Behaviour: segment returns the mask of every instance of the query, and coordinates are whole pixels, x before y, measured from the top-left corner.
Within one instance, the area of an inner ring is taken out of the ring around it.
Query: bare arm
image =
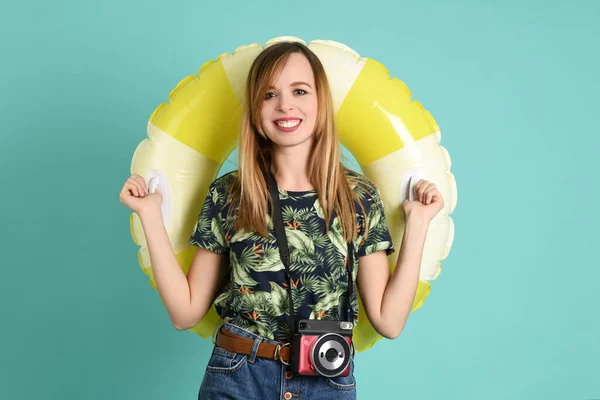
[[[228,273],[228,256],[211,252],[207,250],[199,248],[194,257],[187,277],[181,268],[172,249],[169,238],[163,223],[160,208],[154,207],[148,207],[139,213],[148,246],[152,268],[159,294],[173,324],[176,329],[181,330],[191,329],[207,314]]]
[[[417,217],[409,217],[406,222],[406,227],[394,273],[390,275],[390,269],[385,251],[380,251],[360,258],[357,282],[358,287],[367,316],[375,330],[382,336],[391,339],[398,337],[405,325],[412,307],[417,288],[423,249],[429,226],[429,222]]]

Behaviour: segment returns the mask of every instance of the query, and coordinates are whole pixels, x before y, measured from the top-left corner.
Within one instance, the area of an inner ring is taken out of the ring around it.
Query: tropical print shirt
[[[352,321],[355,325],[358,320],[358,301],[355,283],[358,269],[358,258],[384,249],[388,255],[395,251],[387,226],[379,189],[364,176],[348,169],[346,175],[351,187],[357,194],[366,212],[366,222],[357,203],[358,234],[353,243],[353,253],[354,265],[352,269],[354,287],[352,299],[348,300],[348,278],[346,266],[348,247],[343,238],[336,213],[332,215],[329,232],[325,233],[325,222],[316,191],[294,192],[278,189],[290,256],[290,271],[292,282],[292,296],[296,320],[307,319],[347,320],[348,301],[351,301]],[[212,181],[189,243],[216,253],[229,255],[230,265],[229,279],[218,295],[214,303],[217,312],[225,321],[272,340],[291,338],[291,327],[289,321],[289,300],[284,266],[281,261],[271,218],[267,216],[268,239],[255,232],[235,231],[236,210],[230,210],[232,202],[227,202],[228,188],[237,177],[237,170]],[[370,228],[365,239],[365,223]]]

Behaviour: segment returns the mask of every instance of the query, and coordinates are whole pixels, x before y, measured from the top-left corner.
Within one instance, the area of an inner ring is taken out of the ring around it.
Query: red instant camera
[[[325,320],[303,320],[298,321],[297,330],[293,337],[292,346],[292,357],[291,362],[292,372],[297,375],[321,375],[326,377],[347,376],[350,371],[350,360],[353,352],[352,343],[352,334],[353,324],[347,321]]]

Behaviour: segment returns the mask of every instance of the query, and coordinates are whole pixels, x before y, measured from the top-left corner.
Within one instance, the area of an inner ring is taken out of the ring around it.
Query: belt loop
[[[258,351],[258,349],[262,341],[262,337],[259,337],[255,338],[252,348],[248,357],[248,361],[251,363],[254,363],[256,355]]]

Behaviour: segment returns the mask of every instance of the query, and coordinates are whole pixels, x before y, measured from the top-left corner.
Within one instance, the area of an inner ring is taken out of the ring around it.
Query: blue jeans
[[[321,376],[294,376],[290,378],[286,366],[279,361],[264,358],[256,357],[256,352],[261,341],[276,344],[280,342],[268,340],[226,322],[222,328],[236,334],[256,340],[251,355],[244,355],[228,351],[215,345],[207,366],[205,373],[198,395],[199,400],[247,399],[256,400],[285,400],[289,399],[298,400],[304,399],[319,400],[339,400],[356,399],[356,381],[353,374],[354,370],[354,361],[352,357],[350,364],[350,374],[345,377],[328,378]]]

